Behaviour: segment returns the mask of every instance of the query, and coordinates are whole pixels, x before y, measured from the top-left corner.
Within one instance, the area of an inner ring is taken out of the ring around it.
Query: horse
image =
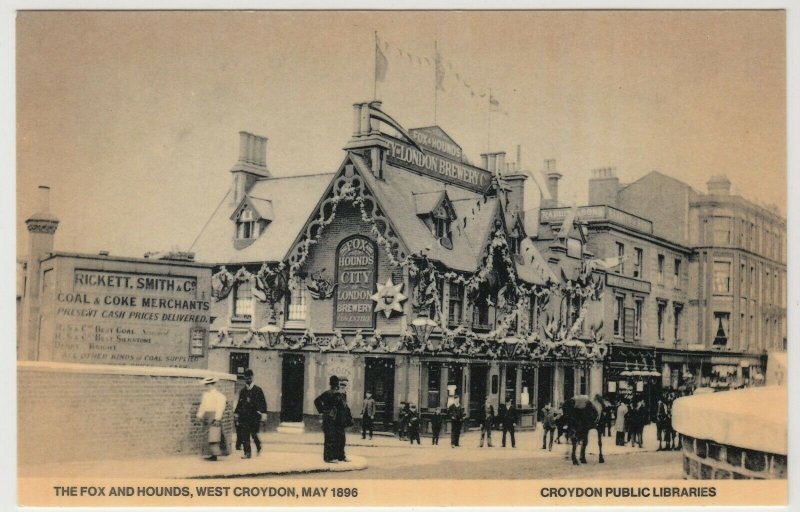
[[[563,403],[563,420],[567,427],[568,437],[572,442],[572,463],[577,466],[579,462],[576,456],[577,441],[581,441],[580,463],[587,463],[585,455],[588,439],[589,430],[596,430],[598,434],[599,463],[604,463],[602,448],[601,418],[606,407],[604,400],[597,394],[593,399],[586,395],[576,395]]]

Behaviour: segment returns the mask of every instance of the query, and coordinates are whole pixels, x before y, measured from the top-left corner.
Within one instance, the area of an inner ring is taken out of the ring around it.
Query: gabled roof
[[[273,215],[272,200],[254,197],[247,195],[242,200],[239,205],[230,216],[230,220],[236,220],[239,216],[242,210],[247,206],[248,206],[257,214],[260,219],[271,221],[273,220]]]
[[[417,214],[416,196],[425,194],[433,196],[442,191],[443,185],[440,181],[387,165],[382,180],[375,178],[362,158],[355,154],[349,154],[352,160],[380,205],[396,228],[411,254],[423,252],[431,259],[435,260],[452,269],[474,273],[480,264],[500,204],[496,197],[489,197],[458,187],[447,187],[447,193],[456,217],[452,224],[453,249],[445,249]]]
[[[198,261],[219,264],[275,262],[283,260],[295,239],[314,209],[321,195],[333,177],[333,173],[327,173],[292,177],[274,178],[258,180],[249,191],[247,195],[253,206],[260,212],[269,204],[272,220],[253,243],[246,247],[238,250],[234,248],[235,226],[230,218],[231,214],[240,205],[231,205],[232,189],[227,192],[219,208],[215,212],[192,247]]]
[[[452,203],[446,191],[443,190],[439,192],[427,192],[418,194],[414,194],[414,199],[417,210],[417,215],[420,216],[433,214],[441,207],[445,212],[447,217],[451,220],[455,220],[456,216]]]

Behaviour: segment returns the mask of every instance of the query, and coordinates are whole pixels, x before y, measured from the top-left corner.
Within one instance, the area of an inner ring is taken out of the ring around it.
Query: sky
[[[16,131],[17,254],[25,254],[25,218],[36,210],[32,194],[40,184],[51,186],[50,209],[60,220],[55,250],[141,256],[145,251],[187,250],[233,181],[229,170],[237,160],[240,129],[268,137],[267,164],[274,177],[335,171],[345,155],[342,149],[352,134],[352,103],[374,99],[375,31],[389,65],[385,80],[376,86],[385,110],[407,128],[439,124],[475,163],[487,149],[508,152],[507,161],[514,161],[520,145],[521,167],[538,175],[544,160],[554,158],[561,173],[560,200],[585,205],[591,168],[615,167],[622,182],[630,182],[656,169],[705,192],[709,177],[725,173],[733,184],[733,193],[786,210],[786,87],[785,16],[779,11],[282,12],[19,12],[16,21]],[[439,49],[445,68],[444,90],[435,94],[434,45]],[[537,207],[538,188],[528,179],[526,205]],[[487,90],[500,104],[500,112],[489,112]]]

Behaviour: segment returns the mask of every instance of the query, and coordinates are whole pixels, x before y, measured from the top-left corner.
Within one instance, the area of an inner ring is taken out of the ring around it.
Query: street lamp
[[[259,328],[257,332],[265,337],[268,345],[272,347],[274,335],[282,330],[276,325],[272,323],[269,323],[260,328]]]
[[[420,342],[425,345],[433,330],[438,324],[428,317],[423,315],[416,318],[411,322],[411,325],[415,335]]]

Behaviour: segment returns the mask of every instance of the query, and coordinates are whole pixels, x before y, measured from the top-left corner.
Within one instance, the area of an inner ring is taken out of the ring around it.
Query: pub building
[[[599,309],[602,280],[588,265],[584,231],[570,217],[546,234],[539,233],[538,214],[526,220],[523,206],[526,175],[505,162],[505,152],[481,154],[481,166],[471,164],[458,144],[437,126],[406,130],[374,102],[354,104],[354,127],[343,160],[334,173],[277,177],[267,165],[266,138],[241,131],[239,159],[231,170],[234,183],[192,247],[199,260],[213,265],[209,367],[239,375],[249,366],[267,395],[271,426],[285,432],[320,427],[313,400],[326,387],[331,374],[347,380],[348,402],[358,422],[365,391],[371,392],[377,403],[376,430],[393,431],[404,403],[418,404],[425,424],[432,410],[446,408],[458,396],[474,425],[486,397],[496,408],[509,399],[520,407],[521,427],[534,427],[536,411],[549,402],[556,404],[577,393],[601,392],[605,344],[597,337],[592,322],[601,318]],[[557,189],[558,176],[549,176],[548,187]]]

